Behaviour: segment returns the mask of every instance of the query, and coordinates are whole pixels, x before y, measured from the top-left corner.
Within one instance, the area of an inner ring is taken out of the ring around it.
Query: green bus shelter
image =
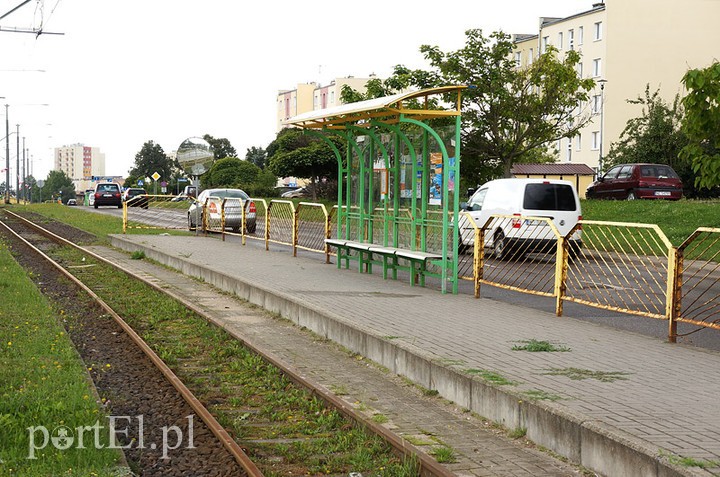
[[[349,267],[349,261],[357,261],[359,270],[372,272],[373,265],[382,266],[384,276],[398,278],[398,270],[408,270],[411,284],[425,285],[425,277],[437,277],[444,294],[448,289],[457,294],[458,280],[458,230],[459,196],[461,125],[461,94],[465,86],[448,86],[409,92],[305,113],[286,120],[284,125],[301,128],[324,139],[334,149],[338,162],[338,197],[332,237],[325,241],[337,250],[337,265]],[[345,150],[341,151],[327,138],[331,133],[344,138]]]

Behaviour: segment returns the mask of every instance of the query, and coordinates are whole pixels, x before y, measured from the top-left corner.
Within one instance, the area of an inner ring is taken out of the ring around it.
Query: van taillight
[[[520,228],[521,226],[522,220],[517,218],[514,218],[511,220],[512,228]],[[516,217],[520,217],[522,215],[520,214],[512,214]]]
[[[253,201],[251,201],[248,207],[248,212],[251,213],[256,213],[256,207]]]
[[[101,195],[101,194],[96,192],[94,195],[95,198],[99,198]]]

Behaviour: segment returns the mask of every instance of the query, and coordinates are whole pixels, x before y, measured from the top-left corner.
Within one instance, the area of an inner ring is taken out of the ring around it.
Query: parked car
[[[285,192],[281,194],[281,198],[298,198],[307,197],[309,194],[306,188],[305,187],[301,187],[296,189]]]
[[[122,209],[122,195],[120,186],[116,183],[100,183],[96,185],[94,194],[94,201],[93,205],[96,210],[100,206],[115,206]]]
[[[75,199],[68,199],[66,205],[71,206],[76,206],[77,204],[77,200]]]
[[[142,188],[127,188],[123,193],[123,200],[127,205],[129,207],[141,207],[145,209],[149,209],[149,199],[146,191]]]
[[[240,231],[242,224],[242,209],[249,197],[242,189],[206,189],[199,194],[197,201],[193,201],[188,210],[188,229],[192,231],[203,221],[203,207],[205,204],[208,215],[208,220],[220,222],[221,218],[221,209],[223,201],[225,198],[225,228],[231,228],[234,233]],[[254,202],[251,201],[247,206],[246,215],[246,229],[248,233],[254,233],[256,229],[256,208]]]
[[[551,219],[561,235],[566,236],[582,217],[581,206],[577,192],[571,182],[559,180],[529,179],[514,178],[493,180],[479,187],[462,209],[468,213],[478,227],[483,227],[492,215],[502,215],[522,217],[541,217]],[[485,246],[492,249],[494,257],[500,259],[512,258],[521,253],[546,251],[556,245],[556,237],[545,221],[519,219],[499,219],[494,221],[485,233]],[[460,238],[463,246],[468,247],[474,244],[474,227],[462,214],[459,222]],[[581,231],[576,231],[570,239],[570,253],[576,254],[581,245]]]
[[[670,166],[662,164],[651,164],[641,163],[639,164],[626,164],[615,166],[588,187],[586,191],[586,198],[601,199],[632,200],[637,199],[660,199],[679,200],[683,194],[682,183],[678,175]]]

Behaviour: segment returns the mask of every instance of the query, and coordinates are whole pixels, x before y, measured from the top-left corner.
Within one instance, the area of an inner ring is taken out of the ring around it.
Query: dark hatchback
[[[663,164],[626,164],[615,166],[588,187],[586,191],[586,197],[592,199],[610,199],[623,200],[646,199],[656,199],[679,200],[683,195],[682,181],[677,174],[670,166]]]
[[[120,186],[116,183],[102,183],[96,185],[94,196],[94,208],[96,209],[100,206],[115,206],[118,208],[122,208],[122,199]]]
[[[145,209],[149,208],[149,199],[146,191],[142,188],[129,188],[124,191],[123,196],[123,201],[125,201],[128,207],[141,207]]]

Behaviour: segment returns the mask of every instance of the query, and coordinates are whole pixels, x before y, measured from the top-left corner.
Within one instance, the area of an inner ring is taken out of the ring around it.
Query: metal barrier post
[[[668,321],[668,341],[675,344],[677,340],[677,319],[680,313],[682,304],[682,277],[684,258],[684,250],[680,250],[674,247],[669,249],[668,266],[668,271],[666,301],[666,314]]]
[[[473,260],[474,295],[475,299],[480,297],[480,291],[481,281],[483,277],[484,261],[484,229],[475,226],[474,235]]]
[[[225,241],[225,203],[226,205],[227,198],[223,198],[222,202],[221,203],[221,233],[222,241]]]
[[[556,299],[556,316],[560,317],[563,313],[563,297],[565,296],[569,256],[568,251],[568,241],[566,237],[561,236],[557,238],[556,251],[556,262],[555,277],[554,292]],[[568,236],[571,236],[575,229],[573,229]]]
[[[127,203],[123,201],[123,234],[127,234],[126,233],[128,218]]]
[[[249,199],[242,202],[241,213],[241,244],[246,246],[246,208],[249,204],[250,200]],[[256,221],[257,223],[257,216]]]
[[[270,228],[271,222],[271,212],[273,201],[271,200],[266,209],[266,217],[265,236],[264,234],[265,241],[266,251],[269,251]]]
[[[298,232],[298,220],[299,208],[293,210],[292,238],[293,257],[297,257]]]
[[[203,232],[206,236],[208,232],[208,221],[207,206],[209,199],[207,197],[203,205],[202,218],[202,224]]]

